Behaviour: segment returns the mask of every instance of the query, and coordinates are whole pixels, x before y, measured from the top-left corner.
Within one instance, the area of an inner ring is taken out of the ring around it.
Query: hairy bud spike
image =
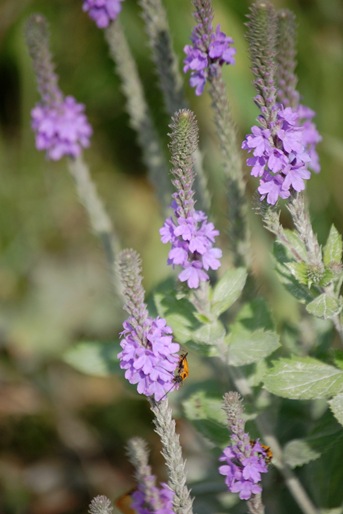
[[[277,33],[277,75],[278,97],[280,101],[285,107],[289,106],[293,108],[297,108],[299,101],[299,94],[296,90],[297,78],[295,71],[296,67],[296,34],[297,28],[295,14],[288,10],[280,10],[277,15],[278,30]]]
[[[113,512],[113,508],[110,501],[107,497],[103,495],[100,495],[93,498],[89,506],[89,511],[88,509],[89,514],[112,514]]]
[[[51,53],[49,47],[49,41],[50,37],[47,19],[43,15],[36,13],[29,17],[25,25],[25,36],[28,50],[32,60],[38,86],[38,90],[42,98],[43,103],[51,105],[62,100],[62,94],[59,89],[57,76],[54,71],[54,65]]]
[[[276,15],[276,11],[269,2],[261,1],[252,4],[248,18],[249,20],[246,25],[248,29],[247,38],[249,46],[252,64],[252,71],[254,75],[254,83],[258,93],[263,100],[263,105],[266,109],[265,116],[268,122],[275,122],[276,114],[275,110],[276,96],[275,76],[276,72],[276,32],[277,28]]]
[[[141,259],[138,253],[132,249],[125,249],[119,254],[117,267],[121,285],[121,289],[124,299],[124,308],[128,314],[136,319],[138,326],[143,326],[148,314],[147,309],[144,303],[144,289],[142,285],[142,270]]]

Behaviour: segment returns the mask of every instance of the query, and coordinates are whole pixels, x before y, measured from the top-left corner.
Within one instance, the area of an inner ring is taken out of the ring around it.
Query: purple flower
[[[315,112],[299,104],[299,94],[296,89],[297,79],[295,72],[296,64],[295,35],[296,27],[294,15],[289,11],[276,11],[270,2],[265,4],[254,2],[251,7],[247,26],[255,88],[257,92],[255,103],[260,109],[258,120],[262,127],[252,127],[252,133],[246,136],[241,147],[253,155],[247,159],[247,165],[252,167],[251,174],[260,178],[259,192],[262,200],[266,199],[267,203],[273,205],[281,198],[287,198],[305,188],[305,181],[311,177],[310,170],[318,172],[320,168],[315,146],[321,139],[312,121]]]
[[[183,269],[178,276],[180,282],[186,282],[189,288],[198,288],[201,282],[209,280],[208,269],[217,270],[220,266],[221,250],[213,247],[214,239],[220,232],[214,228],[213,223],[208,222],[207,217],[202,211],[198,211],[193,208],[185,217],[181,215],[181,209],[176,202],[173,202],[174,216],[167,218],[163,226],[160,230],[161,239],[163,243],[171,243],[171,249],[168,256],[168,264],[175,266],[181,266]],[[174,198],[178,198],[178,193],[174,193]]]
[[[49,46],[49,37],[48,24],[42,15],[37,14],[30,17],[26,26],[26,40],[36,76],[41,101],[31,110],[31,122],[36,138],[36,149],[46,151],[47,157],[55,161],[65,155],[76,158],[81,152],[82,148],[88,147],[92,130],[84,113],[84,105],[80,104],[71,96],[64,97],[58,85],[58,77],[54,70],[54,65]]]
[[[131,495],[132,503],[131,507],[139,514],[151,514],[152,512],[155,514],[173,514],[173,501],[174,493],[167,484],[161,483],[159,488],[155,486],[150,487],[149,495],[149,499],[147,500],[144,488],[140,483],[138,489]],[[153,476],[151,480],[155,482],[155,477]]]
[[[201,95],[207,80],[211,74],[216,74],[217,67],[226,64],[235,64],[234,56],[237,50],[233,47],[233,39],[225,35],[220,29],[220,25],[218,25],[214,33],[212,25],[207,19],[207,23],[200,23],[194,28],[191,37],[192,45],[186,45],[184,48],[185,55],[183,72],[191,71],[190,84],[195,90],[197,96]]]
[[[239,438],[236,434],[232,435],[232,444],[225,448],[219,460],[224,463],[219,468],[219,473],[225,476],[225,483],[230,491],[234,493],[238,493],[241,500],[249,500],[254,494],[258,494],[262,492],[262,488],[260,484],[261,480],[261,474],[268,472],[268,467],[266,463],[267,456],[266,451],[258,441],[251,443],[249,439],[249,435],[245,433]]]
[[[251,175],[261,178],[258,190],[261,196],[261,200],[266,199],[267,203],[274,205],[279,198],[287,199],[293,191],[299,192],[305,188],[304,180],[308,180],[310,176],[309,168],[316,169],[318,165],[315,156],[314,143],[321,139],[310,119],[310,115],[305,108],[298,109],[284,108],[279,104],[274,127],[266,128],[252,127],[251,134],[248,134],[242,144],[242,148],[246,150],[254,156],[247,159],[247,165],[252,167]]]
[[[117,355],[120,361],[120,367],[125,370],[125,378],[132,384],[137,384],[138,393],[148,396],[154,396],[156,401],[161,400],[171,389],[177,385],[174,379],[174,373],[177,367],[179,360],[178,352],[180,348],[179,344],[173,341],[172,331],[164,319],[147,317],[143,325],[137,325],[136,319],[131,315],[123,324],[124,329],[121,335],[122,339],[120,344],[123,350]]]
[[[89,140],[92,133],[92,130],[84,113],[84,105],[77,103],[73,97],[67,96],[59,102],[51,105],[40,103],[35,106],[31,113],[32,121],[32,127],[36,135],[36,145],[37,149],[46,151],[47,157],[53,160],[58,160],[64,156],[76,157],[81,154],[82,148],[89,147]]]
[[[111,22],[116,19],[121,10],[121,2],[124,0],[84,0],[83,5],[83,10],[88,13],[90,17],[94,20],[97,26],[102,29],[108,27]]]

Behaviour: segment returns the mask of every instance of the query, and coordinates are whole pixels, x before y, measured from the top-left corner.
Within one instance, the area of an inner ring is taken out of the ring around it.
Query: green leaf
[[[304,261],[307,261],[307,253],[305,245],[296,232],[292,230],[288,229],[284,229],[284,234],[286,235],[287,239],[301,259]]]
[[[300,284],[302,284],[308,286],[308,266],[303,262],[290,262],[292,263],[287,263],[287,267],[291,272],[292,274]]]
[[[211,303],[211,312],[216,316],[218,316],[224,312],[238,299],[241,294],[245,284],[247,276],[245,268],[229,269],[219,281],[214,288]]]
[[[217,320],[206,324],[202,326],[198,329],[192,333],[192,341],[208,345],[214,346],[222,343],[226,334],[225,328],[221,322]]]
[[[162,317],[166,319],[168,325],[172,328],[175,338],[179,343],[183,344],[192,339],[192,333],[201,326],[201,323],[195,318],[193,305],[185,298],[179,298],[177,297],[175,288],[170,288],[170,280],[168,283],[164,283],[158,288],[153,297],[158,314]]]
[[[219,447],[224,447],[228,442],[230,435],[227,426],[226,416],[223,410],[223,400],[218,397],[207,396],[205,391],[199,391],[183,402],[183,407],[187,418],[203,436]]]
[[[278,242],[275,242],[273,246],[273,252],[275,263],[275,267],[277,272],[279,276],[280,281],[285,287],[296,299],[302,303],[308,303],[312,301],[314,297],[312,292],[304,285],[299,283],[292,273],[289,268],[289,264],[293,264],[295,262],[294,260],[284,246]]]
[[[266,301],[262,298],[257,298],[244,304],[238,313],[235,319],[235,325],[239,324],[241,327],[251,331],[261,329],[270,330],[274,330],[274,324],[269,310]]]
[[[330,400],[329,403],[332,412],[335,417],[340,424],[343,425],[343,393],[340,393]]]
[[[287,463],[291,468],[294,468],[308,463],[311,461],[315,460],[321,456],[321,452],[312,448],[308,441],[304,440],[306,439],[301,440],[297,439],[290,442],[286,445],[283,452]]]
[[[315,460],[321,456],[325,455],[330,450],[343,442],[343,433],[342,428],[332,415],[332,413],[327,409],[325,413],[320,416],[315,422],[314,426],[309,435],[305,438],[292,440],[283,448],[283,453],[286,461],[292,468],[306,464],[311,461]]]
[[[325,293],[319,295],[316,299],[312,301],[306,306],[306,310],[311,314],[317,317],[325,319],[330,319],[341,312],[342,308],[342,304],[341,297],[338,299]]]
[[[241,366],[257,362],[265,358],[276,350],[280,346],[279,337],[276,333],[269,331],[265,331],[261,329],[254,331],[250,331],[243,329],[238,326],[234,326],[230,334],[226,337],[225,341],[229,346],[229,363],[233,366]]]
[[[264,378],[264,385],[267,390],[275,395],[291,399],[312,399],[329,398],[343,391],[343,372],[332,366],[323,363],[316,359],[308,357],[299,357],[292,359],[279,359],[275,364],[271,370],[267,372]]]
[[[332,264],[340,264],[342,259],[342,251],[343,247],[342,242],[342,236],[337,230],[334,225],[332,225],[330,231],[326,244],[323,250],[323,256],[324,264],[328,266]]]
[[[77,370],[83,373],[95,376],[109,376],[115,374],[121,373],[117,356],[117,354],[121,349],[118,342],[105,342],[86,341],[76,344],[63,353],[62,359],[71,366]]]

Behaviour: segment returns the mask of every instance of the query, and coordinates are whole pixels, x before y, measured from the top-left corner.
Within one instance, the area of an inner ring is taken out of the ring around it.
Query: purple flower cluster
[[[61,101],[51,105],[40,103],[35,106],[31,112],[32,126],[35,133],[36,146],[38,150],[45,150],[48,158],[54,160],[58,160],[64,156],[76,157],[81,154],[82,148],[89,147],[89,140],[92,133],[92,129],[88,122],[84,112],[84,105],[79,103],[71,96],[67,96]]]
[[[134,317],[130,316],[123,324],[124,329],[121,335],[122,339],[120,344],[123,350],[118,354],[121,369],[125,369],[125,378],[132,384],[137,384],[138,393],[148,396],[154,396],[156,401],[161,400],[172,388],[178,386],[174,379],[174,373],[177,368],[179,360],[178,352],[180,348],[179,344],[173,341],[172,330],[163,318],[155,318],[147,317],[143,327],[138,326]]]
[[[184,60],[184,72],[191,70],[190,85],[195,88],[196,95],[201,95],[204,89],[207,80],[210,74],[216,75],[217,67],[225,64],[235,64],[234,56],[237,50],[232,47],[233,43],[233,39],[225,35],[220,29],[220,25],[217,25],[216,32],[211,32],[206,38],[203,34],[203,25],[199,24],[194,29],[191,37],[192,45],[185,45],[184,50],[186,57]]]
[[[152,511],[155,514],[173,514],[173,502],[174,492],[164,483],[162,483],[160,488],[153,486],[152,494],[149,495],[149,502],[146,501],[146,496],[142,486],[140,484],[137,490],[131,495],[132,501],[131,507],[139,514],[151,514]],[[155,477],[151,476],[152,479],[155,483]],[[147,507],[147,503],[150,505]]]
[[[217,270],[220,266],[220,259],[222,255],[222,251],[218,248],[214,248],[213,245],[215,238],[219,233],[211,222],[208,222],[207,217],[204,212],[192,209],[186,217],[180,216],[180,207],[178,207],[176,202],[173,201],[174,217],[167,218],[163,226],[160,230],[161,239],[163,243],[171,243],[171,249],[168,256],[168,264],[175,266],[181,266],[183,269],[178,277],[181,282],[187,282],[188,288],[198,288],[201,282],[209,280],[208,269]],[[174,196],[179,194],[175,192]]]
[[[241,147],[254,155],[247,159],[247,164],[252,167],[251,176],[260,177],[260,185],[258,189],[262,200],[266,198],[268,204],[274,205],[279,198],[287,199],[293,191],[299,192],[305,188],[304,180],[311,178],[309,168],[316,172],[320,171],[318,157],[315,150],[315,144],[321,139],[311,120],[314,114],[311,110],[301,106],[293,111],[291,107],[285,108],[279,105],[274,128],[261,128],[253,125],[251,133],[247,135]]]
[[[252,495],[261,493],[263,488],[259,484],[261,481],[261,474],[268,472],[268,467],[266,463],[266,451],[257,440],[251,445],[248,434],[245,434],[244,443],[235,435],[231,436],[232,445],[227,446],[224,450],[219,460],[225,463],[219,467],[219,473],[225,476],[225,482],[230,492],[239,494],[240,499],[245,500],[249,500]]]
[[[83,5],[83,11],[88,12],[89,16],[93,19],[98,27],[102,29],[108,27],[111,22],[116,19],[121,10],[121,2],[124,0],[84,0]]]

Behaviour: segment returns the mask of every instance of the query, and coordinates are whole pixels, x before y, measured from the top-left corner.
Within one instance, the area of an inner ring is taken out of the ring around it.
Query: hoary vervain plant
[[[171,166],[168,178],[165,152],[119,17],[126,4],[125,0],[84,0],[83,9],[105,33],[125,95],[132,127],[136,130],[144,163],[166,214],[168,203],[172,207],[160,230],[161,242],[171,244],[167,264],[178,269],[177,276],[157,287],[148,303],[142,283],[143,265],[136,250],[119,248],[113,228],[91,180],[82,152],[90,143],[91,129],[81,104],[61,93],[48,46],[46,23],[42,15],[34,15],[27,24],[27,41],[42,100],[32,112],[32,127],[35,133],[37,149],[45,151],[47,158],[54,160],[67,156],[80,198],[84,204],[95,232],[108,243],[110,268],[116,268],[115,285],[128,317],[123,324],[118,355],[118,369],[124,370],[126,380],[149,402],[166,465],[167,481],[159,486],[148,463],[146,445],[139,437],[129,441],[129,457],[135,468],[135,489],[131,496],[131,507],[136,513],[184,514],[203,509],[201,500],[194,499],[187,484],[187,468],[168,397],[176,398],[187,375],[179,372],[187,355],[194,391],[184,388],[183,415],[209,443],[202,478],[211,484],[206,505],[221,511],[225,508],[215,496],[216,486],[231,495],[232,504],[242,499],[250,513],[261,514],[276,504],[280,513],[290,512],[296,502],[297,513],[318,514],[322,499],[316,499],[316,485],[302,481],[294,468],[324,458],[334,444],[342,450],[343,374],[342,358],[314,340],[310,346],[301,345],[302,332],[295,328],[291,347],[288,341],[290,335],[279,327],[278,334],[267,302],[252,286],[244,290],[252,259],[247,217],[251,202],[245,187],[240,146],[249,154],[246,162],[252,176],[258,179],[257,202],[264,226],[277,237],[274,245],[275,275],[305,308],[300,313],[314,332],[323,339],[321,320],[329,320],[342,340],[342,237],[333,226],[322,249],[311,224],[304,191],[311,174],[320,170],[316,145],[322,140],[313,122],[314,112],[300,103],[296,72],[296,27],[294,15],[264,0],[252,3],[246,25],[259,118],[243,142],[239,142],[221,69],[240,59],[232,39],[213,23],[215,15],[211,0],[193,0],[193,14],[197,24],[185,49],[184,72],[190,72],[190,83],[198,96],[209,92],[226,184],[227,242],[225,246],[210,212],[205,212],[210,203],[202,168],[197,165],[199,131],[195,114],[188,108],[177,57],[172,47],[172,32],[162,0],[139,0],[167,113],[171,116],[169,143]],[[323,409],[323,421],[305,403],[299,428],[287,439],[283,433],[284,411],[292,424],[295,418],[287,400],[307,400]],[[108,514],[112,508],[108,498],[98,495],[89,506],[91,514]],[[206,388],[191,361],[202,359],[212,373]],[[280,205],[287,206],[295,230],[285,229],[280,222]],[[294,500],[272,490],[280,475]],[[333,330],[327,329],[324,340],[334,341]],[[342,479],[342,469],[334,468],[338,481]],[[328,429],[332,441],[325,438]],[[280,422],[275,421],[279,409]]]

